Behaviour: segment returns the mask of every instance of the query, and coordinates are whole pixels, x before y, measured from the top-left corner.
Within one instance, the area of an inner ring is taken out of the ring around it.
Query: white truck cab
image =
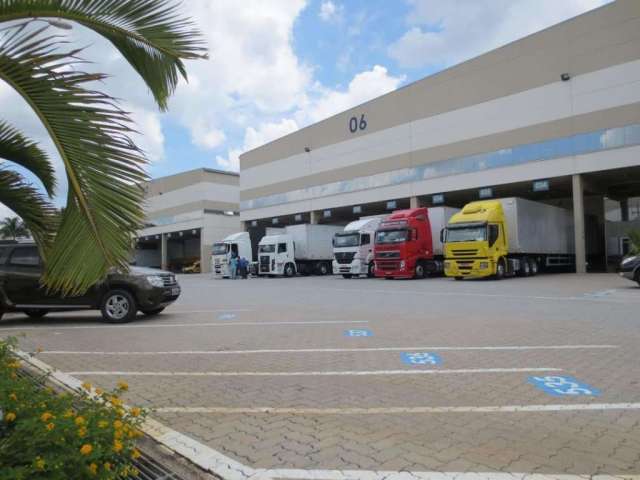
[[[235,252],[239,258],[245,257],[250,263],[252,259],[252,249],[250,237],[248,232],[240,232],[228,236],[220,242],[214,243],[212,250],[212,255],[211,259],[212,265],[211,269],[215,276],[221,278],[230,277],[228,261],[228,256],[230,252]]]
[[[258,275],[276,275],[293,276],[296,272],[296,265],[294,253],[294,244],[292,236],[288,234],[278,234],[274,235],[267,235],[262,238],[258,245]]]
[[[385,216],[380,216],[364,217],[348,224],[343,231],[335,234],[333,241],[333,260],[332,265],[334,275],[341,275],[345,278],[350,278],[354,276],[366,275],[372,277],[374,273],[374,258],[373,245],[375,232]]]

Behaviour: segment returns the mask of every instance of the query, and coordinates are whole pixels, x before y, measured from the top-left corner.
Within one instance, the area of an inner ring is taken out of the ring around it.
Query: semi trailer
[[[302,224],[284,227],[283,232],[273,235],[265,235],[258,244],[258,275],[279,276],[293,276],[297,274],[307,275],[311,274],[326,275],[330,273],[332,268],[332,240],[335,234],[343,230],[343,226],[309,224]]]
[[[354,276],[366,275],[370,277],[374,276],[374,256],[373,249],[375,233],[385,216],[377,216],[363,217],[346,225],[343,231],[336,233],[333,239],[333,272],[336,276],[341,274],[344,278],[350,278]]]
[[[383,278],[423,278],[431,274],[442,273],[444,262],[442,246],[439,233],[449,219],[458,209],[448,207],[434,207],[432,208],[419,208],[395,211],[381,222],[375,234],[374,256],[375,260],[375,276]]]
[[[493,277],[498,279],[508,276],[526,276],[538,274],[539,269],[568,268],[575,264],[574,248],[573,219],[571,212],[563,208],[519,198],[507,198],[502,199],[471,202],[463,207],[462,211],[452,216],[446,228],[441,233],[441,239],[444,243],[445,259],[445,275],[460,280],[466,278]]]

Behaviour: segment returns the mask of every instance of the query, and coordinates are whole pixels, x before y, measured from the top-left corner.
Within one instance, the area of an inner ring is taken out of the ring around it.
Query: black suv
[[[39,318],[51,311],[58,311],[82,309],[99,309],[106,321],[116,323],[128,322],[134,319],[138,310],[148,315],[158,314],[179,297],[181,290],[173,274],[160,270],[137,267],[131,267],[128,273],[111,273],[102,281],[92,287],[83,296],[65,297],[58,294],[49,294],[41,284],[42,264],[38,249],[34,243],[22,244],[0,245],[0,319],[4,312],[19,311],[26,313],[29,317]]]

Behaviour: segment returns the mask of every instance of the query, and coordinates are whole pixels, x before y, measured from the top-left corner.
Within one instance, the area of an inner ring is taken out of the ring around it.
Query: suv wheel
[[[49,314],[49,310],[33,308],[34,309],[25,309],[24,312],[27,315],[32,318],[40,318],[44,317],[48,312]]]
[[[162,312],[165,308],[166,307],[160,307],[158,308],[145,310],[141,310],[144,315],[149,316],[153,316],[158,314]]]
[[[123,323],[128,322],[134,319],[137,311],[135,299],[130,293],[125,290],[110,290],[103,298],[101,305],[101,310],[103,318],[108,322],[113,323]]]

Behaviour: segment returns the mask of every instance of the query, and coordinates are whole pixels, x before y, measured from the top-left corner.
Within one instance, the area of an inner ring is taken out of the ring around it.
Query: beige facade
[[[452,192],[467,191],[471,200],[480,188],[530,184],[536,179],[557,178],[562,185],[572,185],[572,175],[596,176],[586,183],[594,185],[601,171],[621,172],[618,178],[608,177],[608,184],[585,192],[616,197],[616,182],[639,176],[640,162],[640,1],[618,0],[404,87],[241,155],[240,209],[242,221],[267,223],[274,218],[312,218],[312,212],[349,208],[356,205],[420,198],[420,204],[429,204],[432,195],[443,194],[446,201],[456,196]],[[570,197],[571,192],[557,191]]]
[[[204,273],[210,270],[210,254],[213,243],[231,234],[241,230],[239,215],[239,174],[204,168],[198,169],[152,180],[145,187],[145,195],[146,227],[139,232],[136,259],[138,264],[178,271],[198,260]]]

